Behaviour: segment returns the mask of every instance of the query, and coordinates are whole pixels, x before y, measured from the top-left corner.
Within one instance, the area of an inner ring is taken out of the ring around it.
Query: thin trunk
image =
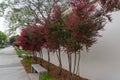
[[[38,63],[42,64],[41,63],[40,58],[39,60],[38,58]],[[41,55],[41,54],[39,50],[38,54],[39,52],[39,59]]]
[[[41,59],[43,59],[43,54],[42,49],[40,50],[41,54]]]
[[[39,54],[40,58],[43,59],[43,56],[42,49],[40,49]]]
[[[38,62],[39,63],[42,65],[42,60],[41,62],[42,56],[42,48],[39,52],[39,56],[40,58]]]
[[[76,53],[75,51],[74,60],[74,65],[73,74],[75,74],[76,67],[76,63],[77,57],[76,58]]]
[[[59,63],[59,68],[60,67],[60,63],[59,52],[57,50],[56,53]],[[58,74],[61,75],[60,68],[59,69],[59,70]]]
[[[39,57],[41,58],[41,50],[37,53],[39,53]]]
[[[69,70],[69,80],[72,80],[72,72],[71,67],[72,69],[72,64],[71,53],[69,54],[70,53],[66,53],[68,54],[68,58]]]
[[[35,61],[36,64],[35,52],[33,52],[33,58]]]
[[[35,62],[38,63],[37,53],[35,51]]]
[[[42,49],[40,50],[41,54],[41,61],[42,59],[43,61],[43,54]],[[42,64],[42,60],[41,62],[41,66]]]
[[[48,71],[50,71],[50,54],[48,50],[47,49],[48,55],[48,65],[47,68],[48,66]]]
[[[60,49],[58,50],[59,58],[59,66],[60,68],[59,75],[63,74],[62,73],[62,65],[61,56]]]
[[[78,57],[78,63],[77,67],[76,74],[79,74],[79,70],[80,58],[80,52],[79,50]]]

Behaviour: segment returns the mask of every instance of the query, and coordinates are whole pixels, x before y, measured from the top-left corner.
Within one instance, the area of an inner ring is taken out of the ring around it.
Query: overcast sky
[[[3,31],[4,32],[6,28],[4,21],[4,18],[0,17],[0,31]]]
[[[4,18],[2,17],[0,17],[0,31],[3,31],[4,32],[6,28],[5,29],[4,23],[5,25],[4,20]],[[2,1],[4,0],[0,0],[0,4]]]

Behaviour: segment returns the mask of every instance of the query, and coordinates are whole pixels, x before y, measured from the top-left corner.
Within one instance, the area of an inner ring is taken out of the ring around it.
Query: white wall
[[[110,24],[110,22],[106,25],[105,30],[100,32],[103,36],[104,37],[99,38],[96,44],[95,44],[91,47],[89,52],[82,52],[82,55],[80,65],[80,75],[83,77],[87,78],[91,80],[120,80],[120,44],[119,40],[120,42],[120,36],[119,38],[120,32],[120,12],[116,12],[112,14],[113,21]],[[64,65],[64,68],[67,69],[68,69],[66,57],[67,57],[66,55],[62,55],[62,61]],[[52,54],[50,55],[54,58],[52,58],[51,62],[57,65],[58,65],[58,61],[56,57],[56,55]],[[44,59],[48,60],[47,59],[47,55],[44,55]]]
[[[85,54],[82,56],[81,67],[81,76],[83,76],[87,77],[92,80],[120,80],[120,36],[119,38],[120,32],[120,12],[116,12],[112,14],[113,19],[112,23],[108,23],[105,28],[105,31],[101,31],[101,34],[104,36],[101,38],[99,38],[97,44],[93,45],[93,47],[91,47],[91,49],[89,53]]]

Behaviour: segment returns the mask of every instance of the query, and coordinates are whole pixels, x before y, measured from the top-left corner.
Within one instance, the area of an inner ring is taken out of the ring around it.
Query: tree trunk
[[[50,54],[48,50],[47,49],[48,55],[48,63],[47,68],[48,66],[48,71],[50,71]]]
[[[35,63],[37,63],[37,59],[36,54],[37,53],[33,52],[33,58],[35,61]]]
[[[35,62],[38,63],[37,51],[36,53],[35,51]]]
[[[69,78],[68,76],[69,80],[73,80],[72,75],[72,69],[71,71],[72,67],[72,62],[71,53],[66,53],[68,54],[68,58],[69,70]]]
[[[80,58],[80,52],[79,50],[78,57],[78,63],[77,67],[76,74],[79,74],[79,70]]]
[[[39,56],[40,58],[38,62],[39,63],[42,65],[42,61],[43,57],[42,48],[39,52]]]
[[[59,73],[57,74],[62,75],[62,66],[61,55],[60,50],[59,48],[57,52],[56,50],[56,54],[59,62],[59,68],[60,66],[59,70]]]
[[[76,58],[76,53],[75,51],[74,60],[74,65],[73,74],[75,74],[76,68],[76,64],[77,56]]]

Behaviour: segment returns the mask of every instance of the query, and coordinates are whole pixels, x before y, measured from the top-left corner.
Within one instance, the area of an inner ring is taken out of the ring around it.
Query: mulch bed
[[[52,77],[56,80],[68,80],[68,78],[69,72],[67,70],[63,69],[62,70],[62,75],[57,74],[59,73],[59,67],[55,65],[50,63],[49,65],[50,65],[48,73],[48,75]],[[38,63],[42,65],[44,68],[48,69],[48,62],[44,60],[40,59],[38,60],[39,62]],[[30,66],[27,64],[22,60],[23,61],[21,61],[27,73],[30,73],[31,71],[31,66]],[[74,75],[74,80],[87,80],[89,79],[82,78],[76,75]],[[33,58],[29,58],[34,62],[35,62]]]

